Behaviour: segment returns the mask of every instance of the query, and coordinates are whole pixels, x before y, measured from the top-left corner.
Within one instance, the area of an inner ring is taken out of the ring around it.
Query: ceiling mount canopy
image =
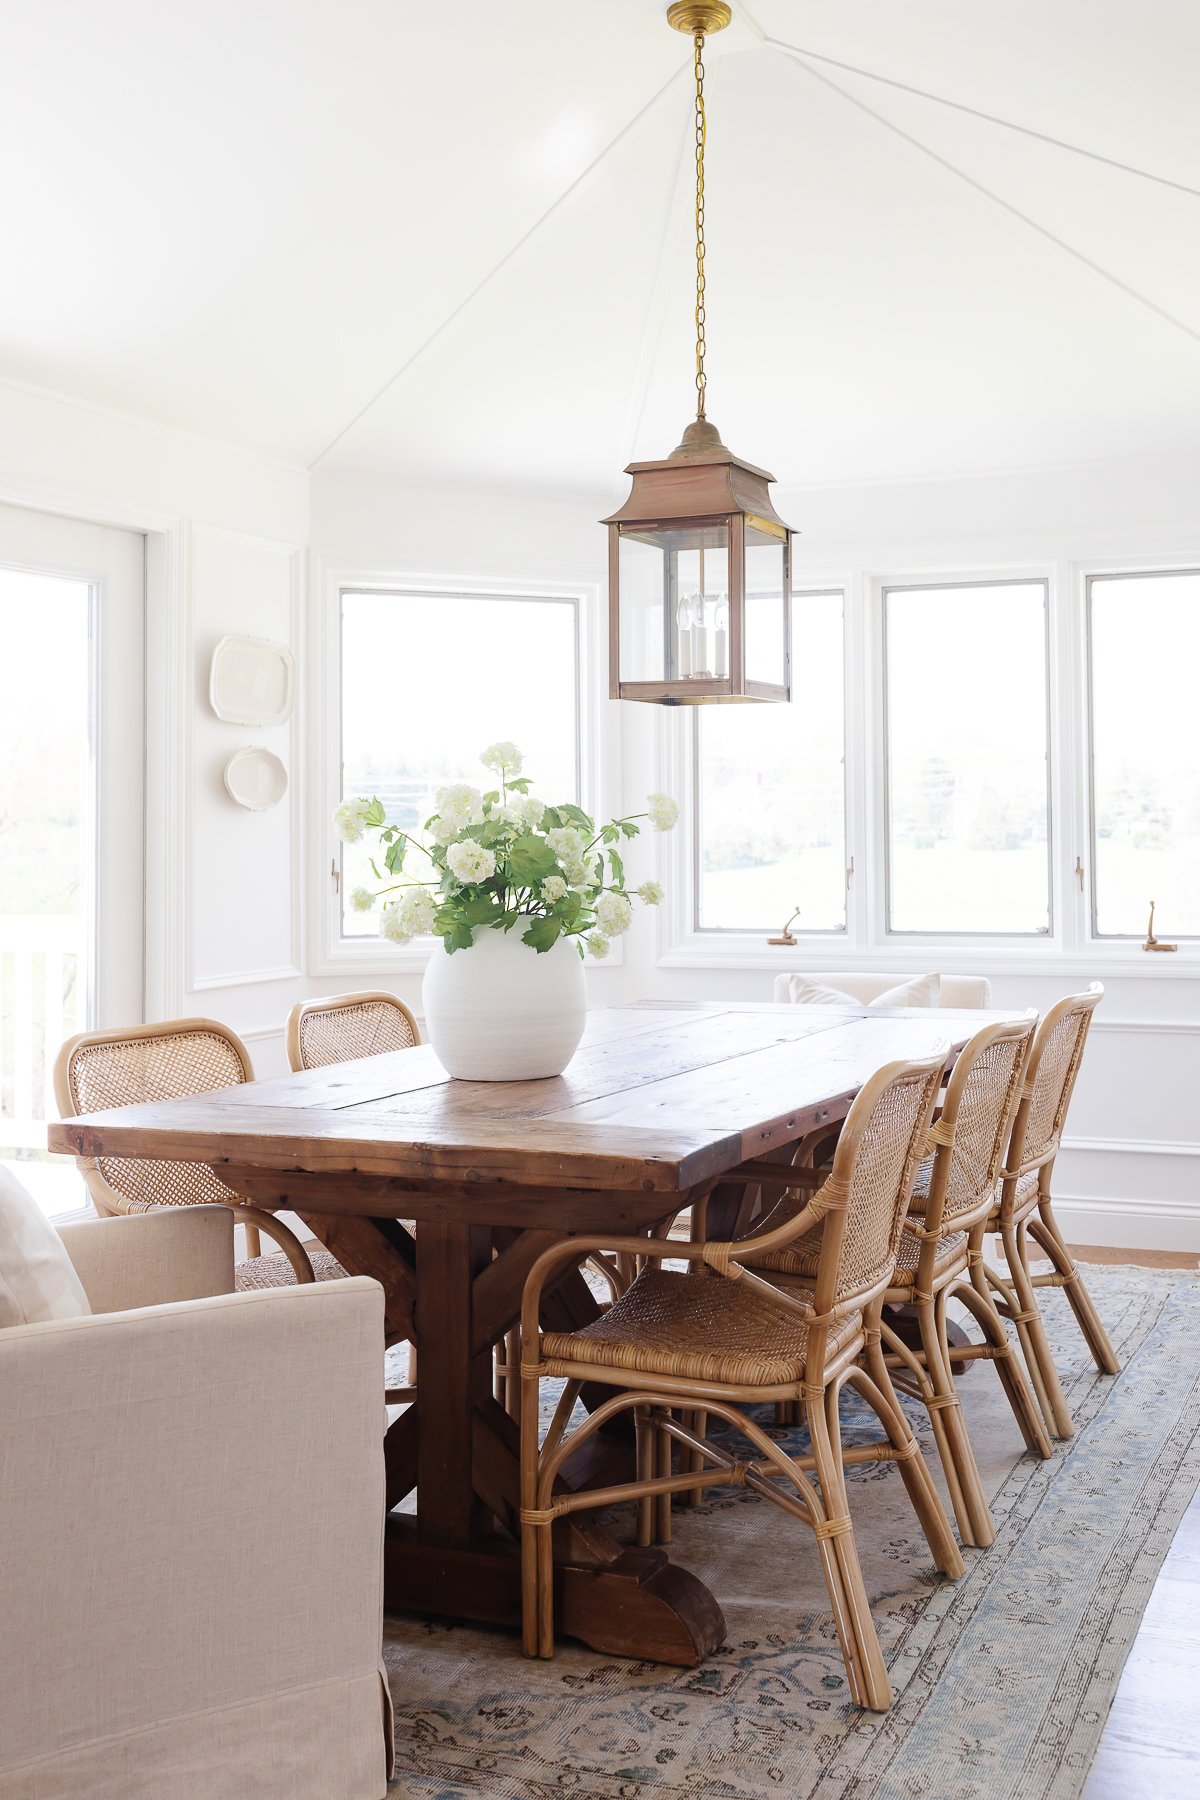
[[[666,11],[670,26],[693,37],[695,86],[695,360],[696,414],[669,458],[628,465],[633,487],[625,504],[605,521],[609,528],[610,684],[612,697],[666,704],[790,700],[790,530],[776,514],[768,492],[773,476],[731,453],[706,413],[706,265],[704,167],[707,130],[703,53],[706,34],[728,27],[733,10],[721,0],[676,0]]]

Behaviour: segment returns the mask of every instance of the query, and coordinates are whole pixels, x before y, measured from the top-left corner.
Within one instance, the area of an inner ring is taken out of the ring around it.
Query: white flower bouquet
[[[543,954],[562,938],[574,938],[599,959],[633,921],[633,906],[619,845],[638,836],[642,818],[659,831],[671,830],[678,817],[678,805],[663,793],[648,796],[646,810],[599,826],[577,805],[565,802],[550,804],[531,794],[520,751],[509,741],[485,749],[480,759],[499,784],[487,792],[461,782],[437,790],[435,813],[425,822],[425,843],[389,822],[379,798],[346,800],[333,817],[343,842],[356,843],[368,832],[376,836],[383,868],[370,861],[380,889],[357,888],[351,896],[352,907],[365,913],[382,901],[381,934],[397,944],[426,933],[440,936],[448,954],[471,947],[478,928],[510,931],[522,925],[521,941]],[[645,881],[631,893],[646,905],[658,905],[664,893],[657,881]],[[413,879],[409,857],[425,858],[430,870],[425,879]]]

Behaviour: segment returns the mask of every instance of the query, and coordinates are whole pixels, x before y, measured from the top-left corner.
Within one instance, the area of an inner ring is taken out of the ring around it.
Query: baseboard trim
[[[1068,1241],[1117,1248],[1178,1251],[1200,1255],[1200,1202],[1076,1196],[1055,1192],[1052,1203]]]

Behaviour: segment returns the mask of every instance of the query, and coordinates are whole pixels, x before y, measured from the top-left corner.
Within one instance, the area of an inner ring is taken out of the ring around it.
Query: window
[[[1200,936],[1200,761],[1196,749],[1196,672],[1200,664],[1200,571],[1092,576],[1088,584],[1088,632],[1091,735],[1094,928],[1098,936],[1145,936],[1151,898],[1157,903],[1155,931],[1165,939]]]
[[[696,925],[699,930],[775,931],[799,907],[798,931],[844,932],[846,883],[843,656],[843,594],[839,592],[796,593],[793,598],[793,660],[795,696],[791,704],[729,705],[696,709]]]
[[[519,743],[539,794],[580,801],[579,602],[573,598],[347,589],[341,593],[341,796],[379,795],[391,820],[417,833],[433,810],[435,789],[455,779],[486,787],[488,774],[475,759],[490,742],[509,738]],[[341,932],[344,939],[376,935],[378,916],[351,911],[347,898],[358,885],[376,886],[365,844],[343,847]]]
[[[1038,580],[949,586],[893,587],[884,592],[888,930],[900,933],[1048,934],[1050,926],[1047,614],[1047,584]]]

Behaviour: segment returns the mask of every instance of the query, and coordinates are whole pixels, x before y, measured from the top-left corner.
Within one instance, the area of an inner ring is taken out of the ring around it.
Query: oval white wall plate
[[[284,723],[291,714],[295,692],[295,660],[288,646],[260,638],[227,635],[215,646],[210,667],[209,700],[216,717],[228,723],[271,725]]]
[[[223,777],[225,788],[233,800],[249,810],[267,810],[278,804],[287,792],[288,776],[283,763],[275,753],[262,747],[250,746],[237,751],[224,766]]]

